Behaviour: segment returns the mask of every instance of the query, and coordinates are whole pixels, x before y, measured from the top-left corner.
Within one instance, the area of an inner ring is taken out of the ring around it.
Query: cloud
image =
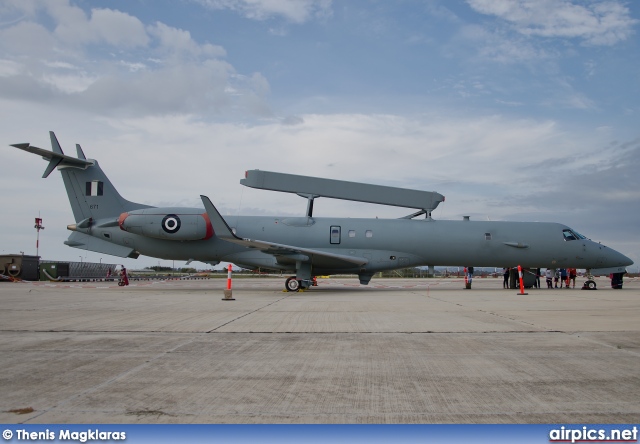
[[[483,26],[472,24],[467,24],[459,27],[458,31],[450,43],[445,46],[446,50],[456,57],[460,57],[461,50],[465,51],[464,58],[478,62],[489,61],[506,65],[528,63],[536,63],[557,57],[557,52],[550,48],[543,48],[526,38],[521,36],[511,34],[500,29],[487,29]]]
[[[85,45],[94,43],[103,44],[124,48],[144,47],[148,44],[149,38],[140,20],[128,14],[119,11],[108,9],[92,9],[89,18],[82,9],[62,2],[52,2],[47,9],[50,15],[57,23],[53,34],[62,43],[69,45]]]
[[[159,22],[144,24],[137,18],[121,11],[109,9],[92,9],[87,12],[65,0],[9,3],[1,12],[8,17],[23,14],[17,22],[0,29],[0,75],[4,80],[0,86],[0,96],[42,102],[53,102],[62,107],[77,107],[102,115],[123,114],[201,113],[216,116],[224,114],[257,117],[271,115],[271,110],[266,100],[270,90],[268,82],[260,73],[240,74],[225,60],[226,52],[223,47],[207,42],[196,42],[188,31]],[[49,23],[50,30],[38,22]]]
[[[331,8],[332,0],[192,0],[202,5],[212,9],[229,9],[240,13],[249,19],[260,20],[264,20],[274,17],[281,17],[291,22],[299,24],[303,23],[313,18],[323,18],[331,15]]]
[[[467,0],[468,4],[479,13],[496,16],[510,23],[517,32],[527,36],[537,36],[555,38],[570,38],[580,39],[585,45],[612,45],[625,40],[635,33],[633,28],[638,21],[630,17],[629,9],[618,1],[590,2],[583,2],[575,3],[568,0]]]
[[[159,52],[168,53],[180,57],[188,56],[193,57],[212,57],[217,58],[226,56],[225,50],[220,46],[209,44],[199,44],[193,40],[189,32],[184,30],[169,26],[157,21],[154,25],[148,27],[149,34],[157,38],[158,42],[157,48]]]

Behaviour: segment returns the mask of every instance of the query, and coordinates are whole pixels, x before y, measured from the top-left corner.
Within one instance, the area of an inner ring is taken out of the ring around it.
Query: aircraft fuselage
[[[581,237],[568,240],[563,231],[571,229],[563,224],[539,222],[473,221],[391,219],[333,218],[228,216],[224,218],[238,237],[280,243],[367,259],[367,263],[361,266],[349,266],[337,267],[330,261],[323,265],[321,259],[314,267],[314,274],[327,274],[339,272],[369,273],[406,267],[429,265],[447,266],[510,267],[518,265],[525,267],[560,268],[572,267],[585,269],[621,266],[628,263],[627,257],[603,245]],[[125,244],[148,256],[180,260],[196,260],[205,262],[226,261],[249,267],[283,270],[295,270],[295,257],[278,257],[259,250],[232,244],[214,236],[210,239],[193,241],[161,240],[125,232],[113,227],[112,241]],[[182,209],[182,213],[202,213],[202,209]]]

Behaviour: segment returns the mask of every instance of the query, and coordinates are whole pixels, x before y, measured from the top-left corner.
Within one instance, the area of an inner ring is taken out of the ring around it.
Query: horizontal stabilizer
[[[12,146],[17,148],[40,156],[44,159],[50,161],[42,177],[45,178],[58,166],[66,166],[85,169],[89,166],[94,165],[93,161],[86,160],[86,158],[79,159],[64,154],[53,132],[50,132],[52,147],[52,151],[47,150],[33,146],[28,143],[13,144]],[[82,153],[80,149],[79,154]]]
[[[308,198],[323,197],[353,201],[416,209],[430,212],[446,199],[441,193],[393,187],[329,179],[288,174],[257,170],[249,170],[240,182],[241,184],[252,188],[291,193],[297,194]]]
[[[73,232],[64,243],[71,247],[110,255],[125,258],[136,258],[140,255],[134,249],[109,242],[103,240],[80,232]]]

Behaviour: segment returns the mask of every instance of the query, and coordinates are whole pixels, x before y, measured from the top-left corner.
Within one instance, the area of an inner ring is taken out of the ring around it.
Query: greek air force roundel
[[[180,229],[181,223],[180,219],[177,215],[173,214],[169,214],[164,217],[162,221],[162,229],[166,232],[171,234],[176,233]]]

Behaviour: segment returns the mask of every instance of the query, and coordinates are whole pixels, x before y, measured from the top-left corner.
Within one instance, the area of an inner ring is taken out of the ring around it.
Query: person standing
[[[567,271],[565,268],[561,268],[560,271],[560,287],[561,289],[564,282],[566,285],[567,275]]]
[[[547,268],[545,272],[546,281],[547,285],[547,288],[553,288],[553,281],[552,283],[553,275],[553,271],[549,268]]]
[[[569,283],[571,282],[572,284],[572,288],[575,288],[575,283],[577,275],[577,269],[575,268],[569,268],[568,270],[568,274],[567,287],[569,287]]]
[[[508,289],[509,287],[509,280],[510,268],[506,267],[508,268],[503,268],[503,289]]]

